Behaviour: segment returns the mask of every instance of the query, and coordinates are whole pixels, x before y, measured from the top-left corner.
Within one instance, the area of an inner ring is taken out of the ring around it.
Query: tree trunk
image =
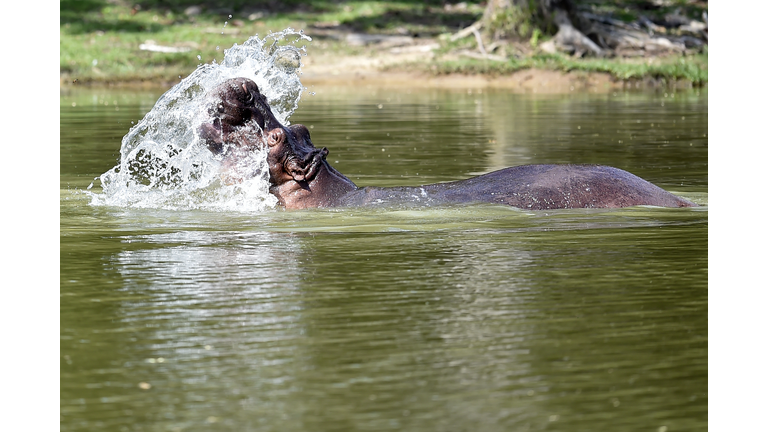
[[[489,0],[483,16],[476,25],[475,31],[481,26],[492,39],[530,38],[537,30],[542,34],[551,34],[555,27],[557,32],[553,40],[557,49],[579,56],[589,54],[598,56],[603,55],[603,51],[600,47],[581,32],[573,23],[578,21],[571,0]]]

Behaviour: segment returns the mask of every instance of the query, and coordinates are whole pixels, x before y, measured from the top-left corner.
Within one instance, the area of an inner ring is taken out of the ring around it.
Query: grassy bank
[[[308,47],[309,56],[328,53],[338,56],[381,56],[389,49],[376,46],[352,46],[345,42],[344,34],[359,33],[409,36],[417,41],[432,41],[440,46],[429,60],[388,64],[387,70],[410,71],[440,75],[447,74],[502,75],[522,69],[541,69],[567,71],[605,72],[620,80],[634,80],[650,78],[657,80],[687,80],[698,86],[707,83],[707,54],[658,58],[620,59],[579,59],[557,54],[545,54],[537,50],[498,61],[443,55],[453,47],[443,35],[453,33],[471,24],[482,15],[483,6],[469,1],[460,7],[440,0],[429,1],[286,1],[282,2],[254,1],[203,2],[181,0],[125,2],[121,0],[62,0],[60,24],[60,73],[63,80],[82,82],[172,82],[191,73],[199,64],[222,60],[224,50],[256,34],[263,36],[270,31],[278,31],[288,27],[305,30],[314,40]],[[547,38],[536,35],[540,42]]]
[[[429,63],[410,63],[392,68],[428,72],[439,75],[459,74],[499,76],[525,69],[553,70],[567,72],[573,71],[607,73],[619,80],[630,81],[648,79],[659,81],[688,81],[694,86],[702,86],[708,82],[707,52],[690,56],[671,56],[662,58],[642,59],[575,59],[567,55],[538,53],[521,59],[514,58],[504,61],[469,59],[439,60]]]

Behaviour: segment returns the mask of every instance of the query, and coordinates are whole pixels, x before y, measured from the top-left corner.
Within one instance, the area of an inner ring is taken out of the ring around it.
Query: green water
[[[85,190],[93,179],[116,164],[122,135],[151,108],[159,93],[87,90],[61,93],[60,325],[61,329],[60,425],[62,431],[527,431],[707,431],[707,291],[708,207],[689,209],[645,208],[532,212],[490,205],[419,209],[365,209],[247,212],[179,211],[92,206]],[[601,163],[625,169],[703,205],[707,203],[707,92],[547,96],[464,90],[320,89],[304,97],[291,122],[310,126],[314,144],[330,148],[329,162],[360,185],[409,185],[459,179],[507,166],[531,163]]]

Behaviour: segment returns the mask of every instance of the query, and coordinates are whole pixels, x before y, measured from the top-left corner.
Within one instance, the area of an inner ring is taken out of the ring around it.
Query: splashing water
[[[276,118],[285,125],[289,125],[288,118],[297,108],[303,87],[296,72],[301,67],[300,56],[306,52],[304,45],[297,48],[296,43],[312,40],[302,32],[289,28],[277,33],[271,33],[263,39],[253,36],[240,46],[236,44],[224,51],[224,58],[220,64],[214,62],[199,66],[194,72],[160,97],[150,112],[123,137],[119,164],[99,177],[102,187],[102,193],[88,192],[92,199],[91,204],[137,208],[198,209],[225,211],[261,211],[274,207],[277,201],[269,192],[266,152],[255,151],[246,162],[255,175],[239,184],[227,185],[221,182],[221,160],[212,154],[199,140],[197,129],[207,115],[204,100],[206,93],[227,79],[244,76],[253,80],[265,96]]]

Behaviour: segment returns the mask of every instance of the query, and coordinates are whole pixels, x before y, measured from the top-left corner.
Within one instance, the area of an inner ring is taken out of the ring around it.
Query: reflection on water
[[[491,430],[706,430],[707,424],[707,208],[530,212],[490,205],[422,209],[355,209],[285,212],[177,211],[90,206],[83,191],[97,175],[114,165],[120,135],[148,106],[133,102],[110,103],[125,95],[61,95],[61,431],[80,430]],[[338,92],[306,98],[291,122],[312,125],[313,142],[331,149],[330,161],[362,184],[394,185],[449,180],[492,169],[496,163],[564,161],[605,163],[625,167],[701,203],[706,201],[706,96],[679,95],[659,110],[663,95],[548,97],[483,93],[481,108],[467,92],[411,92],[378,91],[352,97]],[[619,133],[633,136],[627,146],[611,146]],[[649,127],[618,124],[636,116]],[[672,116],[686,117],[686,128],[672,126]]]

